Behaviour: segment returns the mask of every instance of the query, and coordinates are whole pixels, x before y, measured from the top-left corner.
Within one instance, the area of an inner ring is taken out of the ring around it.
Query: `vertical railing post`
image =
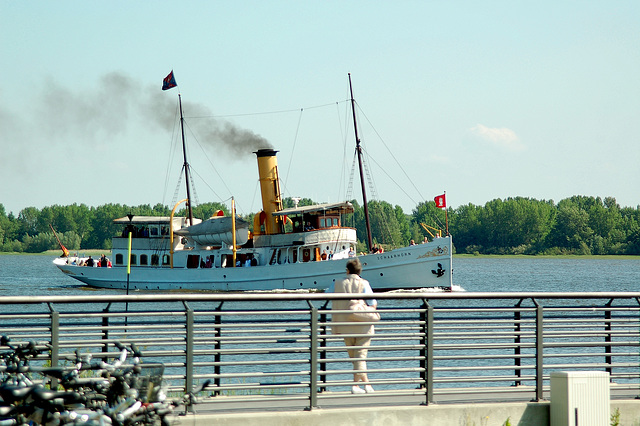
[[[222,307],[224,302],[221,302],[219,306],[216,309],[217,312],[214,319],[215,327],[214,336],[215,340],[214,349],[215,350],[214,357],[214,376],[215,374],[214,382],[216,389],[214,392],[214,396],[218,396],[222,394],[220,390],[221,382],[220,376],[221,372],[221,336],[222,331],[221,327],[222,323]]]
[[[311,411],[312,409],[317,407],[318,379],[318,309],[312,305],[310,301],[306,300],[310,307],[310,374],[309,383],[310,389],[309,406],[306,410]]]
[[[636,303],[640,305],[640,298],[636,297],[634,298],[636,302]],[[640,395],[638,395],[637,394],[636,399],[640,399]],[[640,363],[638,366],[639,370],[640,368]],[[637,348],[638,348],[638,346],[634,346]]]
[[[183,304],[185,308],[185,322],[186,336],[185,342],[186,346],[185,357],[186,355],[185,364],[185,393],[189,393],[193,390],[194,362],[194,313],[185,300]]]
[[[110,302],[103,311],[102,322],[102,338],[103,342],[102,348],[102,352],[106,354],[109,350],[109,317],[106,315],[109,311],[111,304]],[[105,355],[102,361],[108,361]]]
[[[321,308],[324,312],[321,313],[319,319],[321,325],[319,325],[319,336],[318,347],[318,354],[320,361],[318,367],[320,372],[319,375],[319,381],[323,385],[319,388],[319,392],[324,392],[328,389],[326,388],[327,378],[326,372],[327,368],[327,353],[326,349],[327,345],[327,317],[326,310],[328,309],[329,301],[327,301]]]
[[[59,365],[59,358],[60,344],[59,340],[60,336],[59,323],[59,312],[55,309],[51,303],[47,303],[50,311],[50,334],[51,356],[51,367],[55,367]],[[57,389],[58,379],[52,378],[50,385],[52,390]]]
[[[611,321],[612,317],[611,307],[614,299],[610,299],[610,300],[605,306],[604,316],[605,322],[605,332],[606,330],[605,339],[606,343],[612,343],[612,325]],[[610,380],[612,375],[612,356],[610,355],[612,352],[612,347],[610,344],[604,346],[605,356],[605,362],[607,365],[606,370],[609,374]]]
[[[543,314],[543,307],[534,299],[532,299],[536,307],[536,328],[535,349],[536,371],[536,397],[535,401],[541,401],[544,399],[543,388],[544,346],[543,347],[544,339]]]
[[[522,377],[521,364],[521,329],[522,331],[521,322],[521,313],[520,308],[523,301],[521,298],[516,304],[514,308],[514,330],[515,334],[514,343],[514,360],[516,381],[515,382],[515,386],[520,386],[522,383],[520,379]]]
[[[434,325],[434,308],[429,304],[427,299],[423,299],[423,312],[421,312],[420,317],[422,325],[422,331],[423,339],[421,347],[421,359],[420,363],[422,371],[425,391],[425,400],[423,405],[428,405],[434,403],[433,386],[434,376],[433,372],[434,356]]]
[[[422,336],[421,341],[419,355],[420,360],[419,365],[422,377],[421,378],[423,382],[421,385],[421,388],[426,389],[427,385],[427,308],[428,302],[423,299],[423,303],[421,307],[422,310],[419,315],[420,328],[420,332]]]

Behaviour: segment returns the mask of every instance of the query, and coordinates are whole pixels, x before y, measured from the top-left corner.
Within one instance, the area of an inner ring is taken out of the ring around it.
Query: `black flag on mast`
[[[177,86],[177,84],[172,70],[167,77],[164,78],[163,83],[162,90],[167,90]]]

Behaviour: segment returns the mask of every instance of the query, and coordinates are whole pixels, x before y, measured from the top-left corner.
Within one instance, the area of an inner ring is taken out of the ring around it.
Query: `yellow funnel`
[[[265,234],[276,234],[284,232],[283,220],[279,217],[274,217],[273,213],[282,210],[282,202],[279,184],[279,179],[276,155],[277,151],[270,149],[259,149],[255,154],[257,155],[259,179],[260,181],[263,209],[265,215],[264,220]]]

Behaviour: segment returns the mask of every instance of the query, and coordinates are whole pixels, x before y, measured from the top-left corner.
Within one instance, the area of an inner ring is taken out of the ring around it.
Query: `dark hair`
[[[359,259],[357,257],[355,258],[349,259],[346,264],[346,267],[349,274],[353,274],[360,275],[360,274],[362,270],[362,265]]]

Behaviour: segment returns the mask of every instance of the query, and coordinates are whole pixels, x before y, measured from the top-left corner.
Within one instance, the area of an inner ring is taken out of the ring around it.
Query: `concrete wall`
[[[172,418],[172,425],[197,426],[215,425],[232,426],[238,425],[247,426],[334,426],[342,425],[357,426],[405,426],[410,425],[433,426],[542,426],[549,425],[550,402],[546,401],[538,403],[492,403],[470,404],[451,404],[409,407],[393,407],[338,409],[315,409],[311,411],[265,412],[222,414],[205,413]],[[640,426],[640,400],[617,400],[611,402],[611,414],[619,412],[619,426]]]
[[[335,426],[339,425],[362,426],[401,426],[413,425],[436,426],[450,425],[461,426],[504,426],[508,419],[512,426],[541,426],[549,423],[549,402],[536,403],[493,403],[452,405],[454,404],[407,407],[356,408],[348,409],[316,409],[312,411],[278,412],[266,412],[239,414],[201,414],[175,418],[176,425],[232,425],[255,426]]]
[[[610,403],[611,411],[611,415],[614,416],[616,412],[619,412],[619,426],[640,426],[640,400],[636,399],[634,400],[615,400]]]

